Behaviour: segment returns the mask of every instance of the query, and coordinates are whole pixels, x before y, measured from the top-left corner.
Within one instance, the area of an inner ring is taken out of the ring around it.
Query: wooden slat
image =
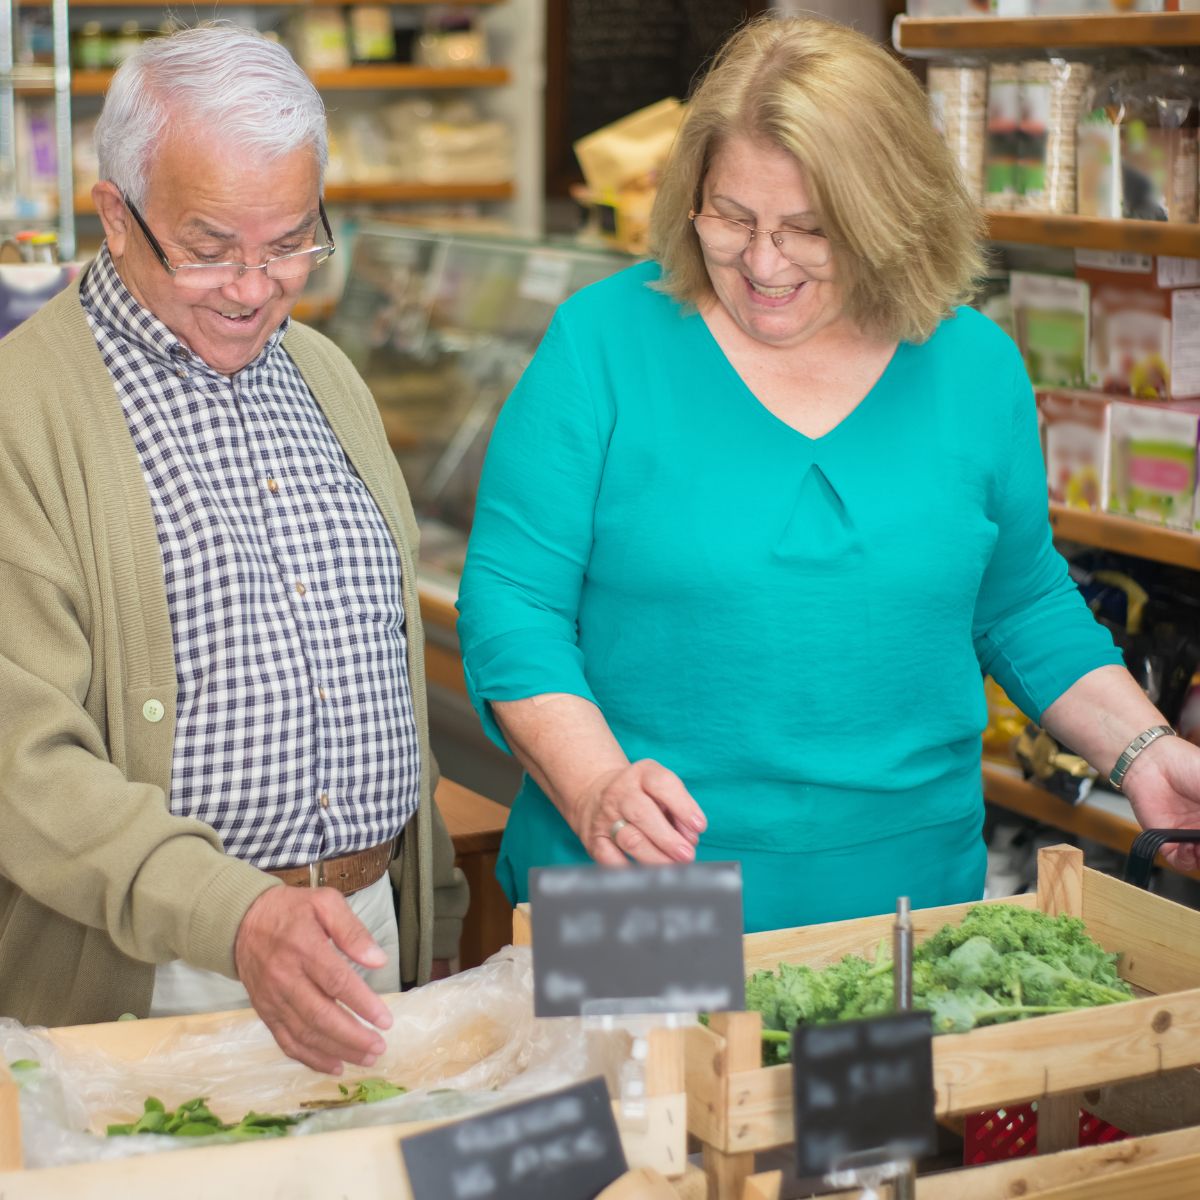
[[[1200,1130],[1191,1128],[1144,1138],[1136,1138],[1044,1156],[1027,1157],[965,1170],[944,1172],[920,1178],[917,1187],[917,1200],[1010,1200],[1014,1197],[1029,1197],[1047,1189],[1086,1180],[1099,1187],[1102,1179],[1152,1162],[1165,1161],[1200,1152]]]
[[[780,1200],[782,1185],[782,1171],[776,1170],[753,1175],[746,1180],[741,1200]]]
[[[1056,916],[1062,914],[1078,917],[1082,917],[1083,899],[1083,853],[1077,849],[1066,845],[1043,848],[1038,854],[1037,867],[1037,908],[1048,915]]]
[[[18,1087],[4,1059],[0,1056],[0,1172],[15,1170],[23,1165]],[[0,1195],[2,1195],[2,1184],[0,1184]]]
[[[469,182],[437,184],[413,182],[391,182],[329,185],[325,191],[325,199],[329,204],[352,203],[404,203],[415,202],[502,201],[512,199],[515,194],[515,186],[511,181]]]
[[[802,962],[817,967],[836,961],[848,954],[872,957],[881,939],[890,948],[895,917],[890,914],[747,935],[744,940],[745,970],[748,975],[759,969],[774,969],[781,962]],[[943,924],[960,922],[971,904],[960,904],[912,911],[914,935],[918,941],[935,933]],[[1007,903],[1029,908],[1038,906],[1034,895],[1020,895],[982,903]]]
[[[513,914],[512,941],[513,946],[530,945],[532,940],[529,905],[526,901],[515,906]]]
[[[895,48],[907,54],[952,50],[979,50],[983,51],[1106,48],[1127,49],[1131,46],[1190,46],[1200,43],[1200,13],[1128,14],[1009,18],[930,18],[898,17],[892,30]]]
[[[444,596],[419,587],[419,595],[422,619],[427,624],[435,625],[451,633],[455,633],[458,614],[453,602]]]
[[[1086,869],[1083,899],[1083,919],[1091,936],[1109,951],[1122,953],[1120,972],[1135,986],[1164,997],[1169,993],[1200,988],[1200,912],[1132,887],[1099,872]]]
[[[310,75],[315,85],[322,90],[423,89],[453,89],[503,86],[511,80],[511,74],[506,67],[450,68],[438,68],[401,64],[356,65],[343,69],[311,71]]]
[[[1050,503],[1050,519],[1056,536],[1088,545],[1159,562],[1200,570],[1200,536],[1156,526],[1111,514],[1072,509],[1058,503]]]
[[[688,1098],[688,1131],[707,1144],[719,1146],[725,1141],[726,1115],[726,1093],[721,1080],[724,1040],[709,1029],[697,1026],[686,1029],[684,1051],[686,1087]],[[519,930],[514,922],[514,944],[516,944]]]
[[[1200,1153],[1134,1168],[1102,1181],[1092,1180],[1079,1181],[1054,1188],[1029,1193],[1025,1200],[1148,1200],[1196,1200],[1200,1186]]]
[[[459,855],[492,852],[498,850],[509,815],[508,808],[484,796],[444,778],[439,781],[436,793],[436,802]]]
[[[990,212],[986,214],[989,238],[994,241],[1113,251],[1128,251],[1151,255],[1200,256],[1200,225],[1183,223],[1099,218],[1031,212]]]
[[[425,646],[425,669],[427,682],[441,686],[466,697],[467,693],[460,655],[456,651],[428,639]]]

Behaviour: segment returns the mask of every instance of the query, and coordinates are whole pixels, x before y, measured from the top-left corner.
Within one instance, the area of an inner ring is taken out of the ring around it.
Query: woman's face
[[[823,265],[799,265],[785,257],[769,235],[758,233],[741,252],[721,252],[700,242],[713,290],[726,313],[745,334],[767,345],[784,348],[801,344],[842,317],[840,292],[836,284],[832,256]],[[821,230],[820,217],[813,211],[802,169],[791,153],[764,141],[740,135],[719,145],[703,185],[701,212],[739,221],[756,229],[810,233]],[[811,258],[811,253],[800,252],[795,258]]]

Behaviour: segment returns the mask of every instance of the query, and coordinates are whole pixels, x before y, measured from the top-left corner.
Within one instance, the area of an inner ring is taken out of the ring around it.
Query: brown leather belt
[[[378,881],[386,872],[395,852],[396,840],[391,839],[380,845],[348,855],[320,861],[304,866],[271,869],[266,872],[289,886],[304,887],[331,886],[344,895],[350,895]]]

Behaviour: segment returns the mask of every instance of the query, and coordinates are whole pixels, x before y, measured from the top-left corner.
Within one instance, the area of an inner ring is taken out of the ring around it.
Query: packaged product
[[[345,69],[350,63],[350,50],[345,19],[341,10],[334,8],[313,8],[299,11],[291,16],[289,23],[289,45],[298,62],[308,71]]]
[[[995,210],[1010,210],[1017,206],[1017,166],[1019,155],[1018,133],[1020,121],[1020,69],[1018,63],[993,63],[990,69],[988,92],[985,182],[985,202],[988,208]]]
[[[1196,343],[1200,327],[1200,289],[1162,286],[1150,257],[1078,252],[1076,276],[1090,285],[1091,313],[1088,387],[1099,390],[1153,400],[1189,398],[1200,395],[1200,347]],[[1168,267],[1161,272],[1165,279],[1188,277]]]
[[[979,63],[961,63],[931,65],[926,76],[933,123],[946,142],[959,165],[968,193],[977,204],[984,200],[984,157],[987,116],[987,66]]]
[[[1080,215],[1116,219],[1122,216],[1121,142],[1120,132],[1125,113],[1124,98],[1127,88],[1122,76],[1112,71],[1094,77],[1085,95],[1077,135],[1077,210]]]
[[[1108,487],[1109,414],[1110,397],[1090,392],[1054,389],[1038,393],[1038,406],[1050,499],[1072,508],[1094,511],[1102,510]]]
[[[1011,300],[1018,343],[1031,379],[1037,386],[1085,388],[1088,356],[1090,309],[1088,283],[1070,277],[1014,271],[1011,275]]]
[[[1113,400],[1110,412],[1110,485],[1106,510],[1175,529],[1192,530],[1195,522],[1197,445],[1200,434],[1200,414],[1193,408]]]
[[[1073,213],[1076,203],[1076,133],[1083,100],[1091,75],[1090,68],[1085,64],[1055,57],[1047,60],[1030,60],[1020,63],[1018,149],[1016,180],[1019,208],[1039,211]]]

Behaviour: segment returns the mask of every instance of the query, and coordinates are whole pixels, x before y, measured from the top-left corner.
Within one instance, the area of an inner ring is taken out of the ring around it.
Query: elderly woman
[[[657,258],[583,291],[563,306],[497,424],[485,468],[460,599],[460,631],[469,685],[490,735],[517,755],[527,772],[500,851],[499,877],[512,899],[525,897],[528,867],[594,860],[605,865],[736,858],[742,865],[748,930],[881,913],[905,893],[920,907],[979,898],[985,875],[980,769],[984,674],[991,673],[1024,709],[1107,774],[1144,731],[1165,725],[1083,604],[1052,544],[1033,396],[1016,346],[965,302],[980,265],[980,220],[928,118],[926,98],[909,74],[868,38],[823,21],[765,19],[737,33],[693,97],[658,194],[650,231]],[[1200,750],[1158,734],[1134,750],[1122,782],[1144,824],[1200,824]]]

